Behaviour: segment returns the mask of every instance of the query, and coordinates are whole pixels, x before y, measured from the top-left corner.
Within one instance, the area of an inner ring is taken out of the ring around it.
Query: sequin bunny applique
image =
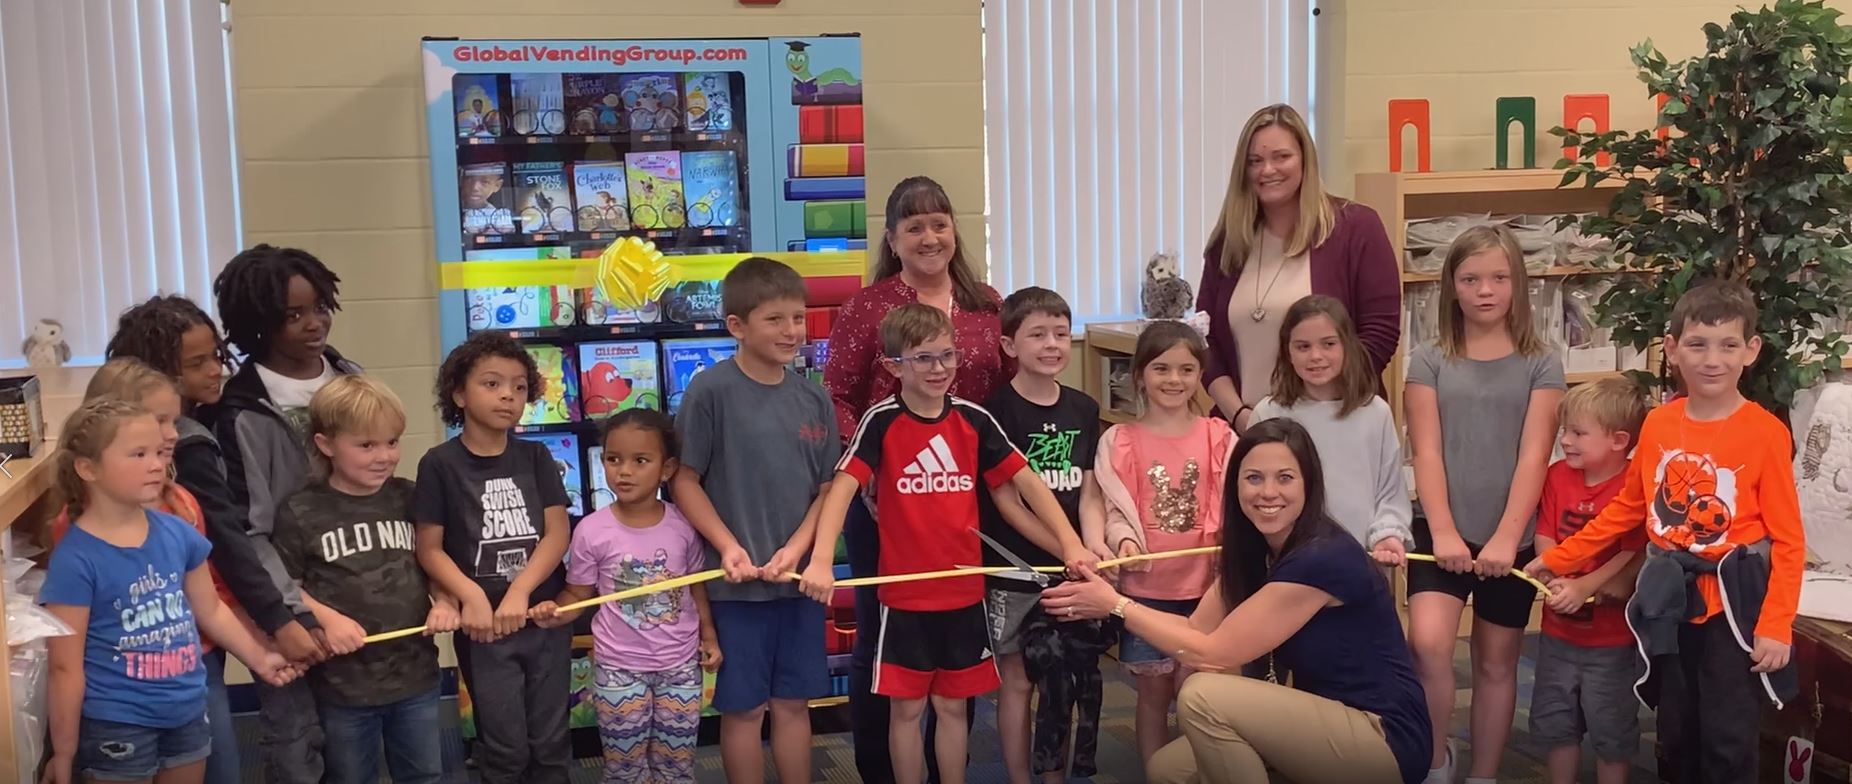
[[[1196,458],[1185,460],[1180,481],[1173,486],[1167,467],[1159,462],[1154,462],[1146,473],[1152,488],[1151,513],[1159,530],[1168,533],[1185,533],[1196,528],[1199,517],[1199,506],[1197,488],[1200,478],[1200,469]]]

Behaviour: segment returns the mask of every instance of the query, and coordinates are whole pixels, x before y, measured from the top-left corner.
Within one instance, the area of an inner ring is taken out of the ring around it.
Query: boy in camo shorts
[[[277,510],[274,540],[282,561],[324,630],[331,657],[308,674],[326,741],[324,756],[328,784],[373,784],[379,780],[379,751],[383,738],[391,779],[399,784],[424,784],[441,779],[438,658],[431,634],[455,630],[461,618],[455,601],[428,584],[417,559],[415,529],[409,509],[414,483],[394,476],[406,417],[400,401],[386,386],[365,376],[350,375],[333,379],[313,396],[307,409],[317,471],[308,485],[286,497]],[[366,634],[425,625],[424,635],[366,644]]]

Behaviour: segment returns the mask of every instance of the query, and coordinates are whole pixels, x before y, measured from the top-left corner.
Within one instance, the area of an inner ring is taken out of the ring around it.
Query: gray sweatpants
[[[270,784],[320,784],[324,771],[323,755],[324,737],[313,694],[307,679],[300,679],[281,687],[273,687],[258,681],[256,685],[260,708],[260,746],[262,753],[264,781]]]
[[[474,706],[478,771],[482,784],[567,784],[572,755],[568,726],[571,671],[571,627],[544,629],[530,625],[510,636],[491,644],[478,644],[459,634],[455,637],[458,662]]]

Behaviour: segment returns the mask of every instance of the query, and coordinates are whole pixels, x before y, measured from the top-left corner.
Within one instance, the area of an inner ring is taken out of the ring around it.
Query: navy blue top
[[[1388,745],[1396,759],[1405,782],[1418,783],[1426,777],[1430,760],[1432,731],[1422,686],[1415,676],[1407,644],[1386,582],[1361,545],[1347,534],[1341,532],[1300,545],[1276,565],[1268,581],[1303,584],[1329,593],[1343,604],[1323,608],[1275,650],[1275,665],[1282,678],[1290,670],[1294,687],[1380,717]]]

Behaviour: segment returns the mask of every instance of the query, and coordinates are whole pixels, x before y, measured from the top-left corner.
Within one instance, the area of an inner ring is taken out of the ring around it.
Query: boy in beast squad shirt
[[[979,480],[990,493],[1011,485],[1033,515],[1010,515],[1010,523],[1026,534],[1058,540],[1067,564],[1097,561],[1081,544],[1057,499],[982,407],[947,394],[959,360],[948,315],[931,305],[911,304],[894,309],[880,324],[885,369],[900,378],[900,393],[869,408],[849,443],[819,514],[819,533],[799,587],[814,599],[826,602],[834,586],[830,559],[850,504],[864,487],[873,489],[880,535],[879,574],[888,575],[938,571],[982,562],[982,544],[977,536]],[[938,722],[936,748],[941,774],[964,770],[968,722],[965,699],[994,690],[999,683],[985,607],[982,576],[886,584],[879,591],[882,608],[873,691],[892,700],[889,743],[896,783],[918,783],[925,755],[919,725],[929,697]]]

